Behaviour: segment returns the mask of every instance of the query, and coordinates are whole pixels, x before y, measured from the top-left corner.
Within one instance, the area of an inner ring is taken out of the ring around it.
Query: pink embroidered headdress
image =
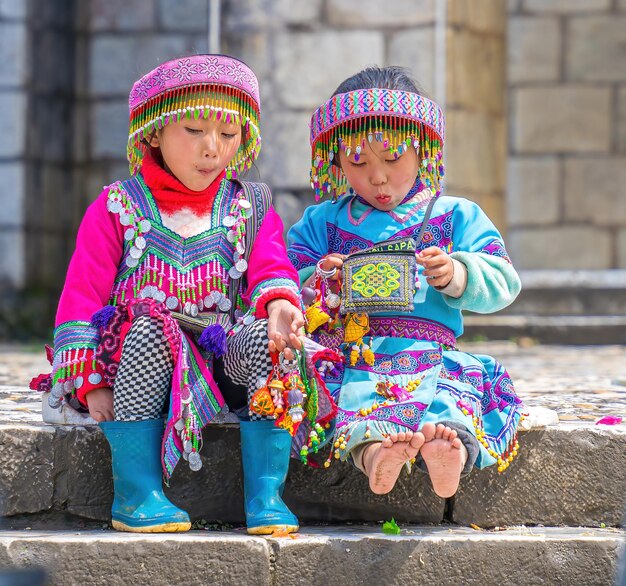
[[[230,56],[208,54],[191,56],[172,60],[162,64],[137,81],[133,86],[129,98],[130,119],[127,152],[131,174],[136,174],[140,169],[143,157],[148,147],[146,141],[156,129],[162,128],[170,122],[175,122],[185,117],[189,119],[202,117],[241,123],[244,130],[240,147],[227,170],[227,178],[234,178],[250,167],[260,152],[261,140],[259,129],[260,102],[258,81],[251,69],[244,63]]]
[[[435,102],[417,93],[381,88],[369,88],[336,94],[315,111],[310,122],[310,136],[312,152],[311,184],[317,199],[329,194],[335,199],[345,194],[348,187],[347,181],[341,168],[334,159],[341,148],[349,157],[352,153],[357,161],[361,151],[365,146],[365,141],[380,141],[397,157],[410,148],[415,148],[421,158],[420,181],[439,195],[444,171],[442,156],[445,127],[443,112]]]

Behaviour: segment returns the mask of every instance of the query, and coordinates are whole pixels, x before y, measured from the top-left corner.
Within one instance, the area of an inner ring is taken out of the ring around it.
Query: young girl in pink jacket
[[[114,481],[113,526],[119,530],[142,532],[188,531],[190,518],[162,493],[161,470],[168,479],[182,457],[194,471],[200,468],[201,429],[225,408],[225,398],[247,420],[249,397],[273,369],[270,353],[301,347],[297,335],[303,323],[296,272],[286,256],[281,221],[271,205],[271,196],[266,185],[240,182],[237,177],[251,166],[260,151],[258,82],[253,72],[242,62],[224,55],[196,55],[165,62],[135,83],[130,94],[130,127],[127,151],[132,178],[109,185],[89,207],[81,224],[57,312],[49,401],[53,408],[65,401],[83,405],[102,427],[111,447]],[[282,502],[281,494],[288,468],[291,439],[289,433],[265,419],[241,422],[247,526],[250,533],[270,533],[277,529],[297,531],[298,521]]]

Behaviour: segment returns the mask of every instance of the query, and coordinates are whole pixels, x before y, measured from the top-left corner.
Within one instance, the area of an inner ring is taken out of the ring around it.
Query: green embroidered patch
[[[345,259],[343,267],[342,300],[339,313],[362,312],[369,313],[387,311],[411,312],[413,308],[413,301],[415,290],[416,263],[415,258],[415,243],[410,239],[404,239],[384,243],[365,250],[354,253]]]

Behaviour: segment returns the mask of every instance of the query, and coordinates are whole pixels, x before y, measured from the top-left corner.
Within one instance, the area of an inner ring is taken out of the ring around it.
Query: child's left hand
[[[446,252],[439,248],[434,246],[425,249],[415,255],[417,263],[424,267],[424,274],[428,281],[428,285],[441,288],[445,287],[451,282],[454,272],[454,266],[451,258]]]
[[[300,337],[305,322],[301,311],[285,299],[275,299],[267,303],[269,348],[270,352],[285,351],[285,358],[291,360],[294,356],[291,348],[299,349],[303,347]]]

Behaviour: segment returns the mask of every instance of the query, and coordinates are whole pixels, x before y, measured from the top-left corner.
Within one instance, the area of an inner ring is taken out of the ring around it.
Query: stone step
[[[522,290],[515,303],[500,312],[500,314],[549,316],[566,315],[589,316],[626,316],[626,270],[571,271],[565,270],[527,270],[519,272],[522,283]]]
[[[593,316],[561,315],[548,316],[544,315],[513,315],[499,313],[488,315],[467,314],[465,318],[465,337],[469,339],[478,339],[501,340],[521,338],[531,338],[542,344],[602,345],[611,344],[626,344],[626,316],[607,315]]]
[[[521,454],[503,475],[493,468],[473,472],[463,480],[454,500],[444,501],[435,495],[427,478],[415,470],[412,475],[402,474],[395,488],[389,495],[379,496],[372,494],[363,475],[350,465],[336,462],[328,469],[310,469],[293,460],[283,498],[304,523],[361,521],[374,522],[393,517],[401,522],[438,523],[445,519],[466,525],[473,523],[485,527],[518,524],[618,526],[623,516],[623,496],[626,492],[626,424],[610,427],[572,421],[520,433]],[[0,515],[32,515],[32,524],[45,523],[46,514],[73,515],[104,521],[109,520],[112,495],[110,452],[106,441],[98,426],[59,426],[29,423],[2,423],[0,427]],[[167,493],[175,503],[189,512],[193,520],[243,523],[243,488],[238,426],[209,425],[204,431],[203,468],[194,474],[183,462],[176,470]]]
[[[528,270],[520,272],[522,291],[513,304],[495,314],[482,315],[467,313],[465,320],[465,334],[468,339],[485,339],[500,340],[524,337],[533,338],[542,344],[626,344],[626,270],[571,271],[565,270]]]
[[[159,535],[126,534],[109,531],[54,532],[50,531],[0,531],[0,566],[6,569],[38,566],[47,569],[51,585],[106,584],[110,586],[133,584],[244,584],[267,585],[335,584],[348,585],[433,583],[437,584],[490,585],[513,584],[584,584],[588,586],[611,584],[616,573],[622,532],[612,529],[512,527],[496,531],[486,531],[455,527],[402,526],[400,535],[383,535],[380,526],[306,527],[294,538],[268,538],[247,536],[241,531],[193,531],[187,534]]]

